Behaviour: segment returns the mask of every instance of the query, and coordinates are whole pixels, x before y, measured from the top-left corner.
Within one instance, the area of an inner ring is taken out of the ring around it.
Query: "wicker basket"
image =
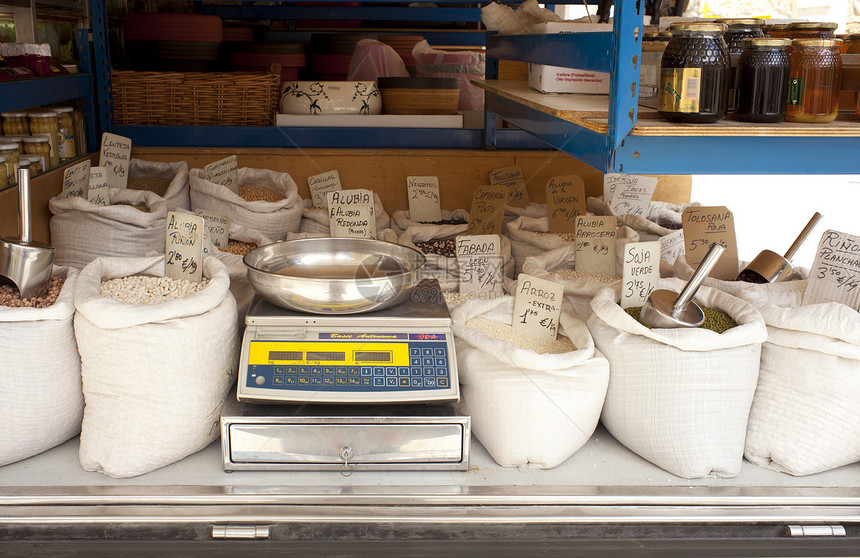
[[[112,71],[113,106],[116,123],[122,125],[183,125],[260,126],[271,125],[277,110],[280,79],[280,68],[273,64],[268,73],[258,72],[231,72],[225,73]]]

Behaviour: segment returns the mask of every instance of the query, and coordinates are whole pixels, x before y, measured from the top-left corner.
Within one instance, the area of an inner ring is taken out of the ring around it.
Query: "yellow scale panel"
[[[296,364],[321,365],[327,364],[345,366],[354,365],[364,365],[409,366],[408,343],[362,342],[349,342],[326,340],[324,341],[283,341],[265,342],[257,341],[250,343],[248,365]],[[297,360],[269,360],[271,352],[301,352],[303,357],[309,353],[344,352],[344,360],[309,360],[305,358]],[[391,359],[387,361],[367,360],[356,360],[356,354],[363,352],[378,353],[387,352],[391,355]]]

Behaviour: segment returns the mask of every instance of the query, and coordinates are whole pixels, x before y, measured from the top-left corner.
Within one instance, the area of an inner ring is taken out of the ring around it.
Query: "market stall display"
[[[326,236],[331,234],[329,212],[327,207],[315,207],[312,200],[307,199],[302,201],[303,208],[301,220],[297,232],[304,233],[321,234]],[[373,191],[373,206],[376,223],[376,230],[377,232],[389,229],[390,223],[390,216],[386,211],[378,194]]]
[[[128,188],[135,190],[150,190],[165,199],[167,211],[172,211],[178,208],[190,209],[190,190],[188,164],[184,161],[170,163],[151,161],[136,158],[132,158],[129,170]]]
[[[467,210],[463,209],[459,209],[453,211],[442,209],[441,214],[442,219],[438,222],[430,222],[418,221],[411,218],[409,210],[400,210],[394,211],[391,215],[391,227],[398,236],[408,228],[415,225],[429,224],[444,227],[444,232],[460,232],[460,225],[467,225],[469,220],[469,214]]]

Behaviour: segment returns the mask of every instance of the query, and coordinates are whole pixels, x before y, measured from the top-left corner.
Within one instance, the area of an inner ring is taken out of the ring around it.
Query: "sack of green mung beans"
[[[397,210],[391,216],[391,227],[399,236],[409,227],[420,225],[435,225],[446,228],[451,227],[451,231],[461,234],[460,229],[468,225],[469,217],[469,212],[464,209],[459,209],[452,211],[442,209],[441,212],[441,221],[437,222],[422,222],[411,219],[409,210]]]
[[[685,208],[702,205],[697,202],[678,205],[665,202],[653,201],[649,204],[647,215],[616,214],[612,209],[611,205],[603,202],[601,198],[588,197],[586,201],[587,211],[595,215],[608,216],[616,216],[619,225],[626,225],[638,233],[641,241],[653,241],[682,228],[682,214]]]
[[[633,309],[622,309],[618,303],[619,294],[611,289],[600,290],[591,302],[593,313],[587,322],[597,348],[609,359],[611,375],[601,420],[612,435],[632,451],[663,469],[683,478],[735,477],[740,471],[749,412],[758,377],[761,346],[766,337],[765,325],[760,313],[749,303],[716,289],[701,287],[694,299],[706,312],[710,321],[702,328],[648,328],[637,320]],[[679,293],[685,283],[677,279],[661,279],[657,287]]]
[[[740,294],[760,311],[767,327],[767,339],[762,346],[760,373],[746,432],[745,456],[750,461],[761,466],[794,475],[809,475],[860,461],[860,314],[849,306],[834,302],[802,305],[806,281],[771,284],[769,289],[749,289]]]
[[[0,466],[35,455],[60,444],[79,433],[84,404],[81,388],[81,363],[75,339],[73,323],[74,307],[73,298],[78,269],[54,266],[45,294],[22,300],[18,290],[10,285],[0,285],[0,337],[6,341],[0,344],[0,360],[2,367],[0,380]]]
[[[130,165],[127,189],[152,191],[164,199],[167,205],[167,212],[179,208],[190,209],[190,190],[188,164],[184,161],[170,163],[150,161],[132,158]]]
[[[151,251],[164,253],[167,204],[163,198],[150,191],[139,191],[122,188],[111,188],[109,192],[111,206],[95,205],[82,197],[63,198],[56,196],[49,200],[51,243],[55,249],[55,264],[81,269],[97,257],[135,257],[142,256]]]
[[[452,313],[461,393],[460,407],[472,419],[472,431],[496,462],[503,466],[550,468],[559,465],[587,442],[596,427],[609,379],[609,363],[597,350],[585,324],[573,316],[565,304],[560,317],[558,339],[550,342],[522,334],[511,327],[515,297],[506,296],[487,300],[470,300],[453,309]]]
[[[81,433],[80,461],[83,468],[119,478],[130,477],[146,473],[177,461],[205,447],[218,437],[220,413],[223,403],[228,399],[237,374],[239,341],[236,303],[229,291],[229,276],[225,265],[213,256],[203,259],[203,283],[177,281],[164,277],[164,255],[144,258],[98,258],[81,271],[75,290],[75,332],[80,353],[85,407]]]
[[[297,231],[302,214],[302,201],[298,193],[297,185],[289,174],[270,170],[243,167],[238,169],[239,190],[237,195],[225,186],[206,180],[202,169],[192,169],[190,173],[190,190],[191,209],[195,211],[201,209],[224,215],[232,222],[257,230],[274,240],[282,240],[286,238],[287,233]]]
[[[302,204],[303,208],[302,216],[298,232],[303,232],[321,234],[327,237],[330,233],[329,216],[329,211],[327,207],[314,207],[311,199],[305,199]],[[390,217],[386,211],[378,194],[373,192],[374,204],[374,210],[377,232],[390,228]]]

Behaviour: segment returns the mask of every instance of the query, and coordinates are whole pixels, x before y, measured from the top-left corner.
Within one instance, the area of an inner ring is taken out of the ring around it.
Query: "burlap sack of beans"
[[[694,207],[702,205],[697,202],[679,205],[656,201],[650,203],[646,215],[616,214],[612,209],[610,204],[604,203],[601,198],[589,197],[586,201],[587,211],[595,215],[606,216],[616,216],[619,225],[626,225],[638,233],[641,241],[651,241],[656,240],[681,228],[682,224],[682,212],[688,207]]]
[[[739,325],[722,333],[698,328],[646,328],[618,305],[618,294],[611,289],[602,289],[592,300],[593,315],[586,321],[597,347],[608,359],[612,371],[601,420],[611,434],[629,449],[668,472],[684,478],[727,478],[739,475],[742,462],[748,417],[758,377],[762,343],[767,335],[762,315],[749,303],[716,289],[701,287],[694,299],[699,305],[724,311]],[[662,279],[657,287],[679,293],[685,283],[676,279]]]
[[[81,269],[98,257],[140,257],[151,251],[164,254],[167,207],[165,199],[152,192],[130,190],[123,188],[110,188],[109,193],[111,206],[98,206],[78,196],[64,199],[57,196],[49,200],[51,241],[55,251],[54,264],[61,266],[69,266]],[[131,205],[145,205],[148,211],[142,211]]]
[[[760,310],[767,328],[767,341],[762,345],[761,367],[746,434],[745,456],[751,463],[793,475],[809,475],[860,461],[860,314],[849,306],[834,302],[802,305],[802,301],[807,282],[802,280],[771,285],[766,289],[747,289],[739,295]]]
[[[161,196],[166,202],[167,212],[178,208],[185,209],[190,209],[190,190],[188,165],[185,161],[175,162],[158,162],[132,158],[129,171],[129,180],[150,178],[163,179],[170,179],[166,192]]]
[[[505,296],[489,300],[469,300],[452,310],[461,394],[460,410],[471,416],[473,433],[498,464],[509,467],[552,468],[562,463],[586,443],[596,427],[609,380],[609,363],[597,350],[586,326],[563,307],[559,323],[559,333],[568,337],[574,346],[570,352],[541,354],[492,337],[483,331],[467,324],[473,318],[482,318],[511,325],[515,297]]]
[[[85,403],[80,446],[80,461],[83,468],[119,478],[141,475],[175,462],[202,449],[218,438],[221,407],[230,397],[237,376],[239,341],[236,303],[229,291],[229,276],[226,266],[213,256],[203,260],[203,276],[209,280],[206,287],[183,298],[148,305],[124,303],[100,294],[102,280],[140,275],[164,276],[164,256],[145,258],[98,258],[80,272],[75,291],[75,332],[79,346]]]
[[[206,180],[201,169],[192,169],[190,173],[191,203],[191,210],[203,209],[226,216],[230,221],[259,231],[273,240],[284,240],[288,232],[297,232],[302,214],[302,201],[298,193],[297,185],[289,174],[265,169],[243,168],[238,169],[239,187],[257,188],[273,192],[285,198],[278,201],[267,201],[263,200],[247,201],[226,187]]]
[[[62,443],[79,433],[84,406],[84,401],[81,389],[81,363],[75,339],[73,322],[74,310],[74,292],[78,269],[54,266],[52,275],[66,278],[54,305],[44,308],[33,308],[0,306],[0,336],[5,342],[0,344],[0,425],[0,466],[30,457]]]
[[[303,210],[298,232],[304,232],[320,234],[326,236],[330,236],[329,213],[328,208],[320,208],[312,206],[312,200],[303,200]],[[390,227],[390,217],[386,211],[378,194],[374,192],[374,207],[377,235],[381,231]]]
[[[409,210],[397,210],[391,216],[391,227],[399,237],[407,228],[419,225],[432,224],[444,227],[452,227],[452,230],[459,231],[462,224],[468,226],[469,216],[469,212],[464,209],[459,209],[452,211],[441,209],[442,221],[457,221],[457,224],[450,224],[428,223],[416,221],[411,219]]]

